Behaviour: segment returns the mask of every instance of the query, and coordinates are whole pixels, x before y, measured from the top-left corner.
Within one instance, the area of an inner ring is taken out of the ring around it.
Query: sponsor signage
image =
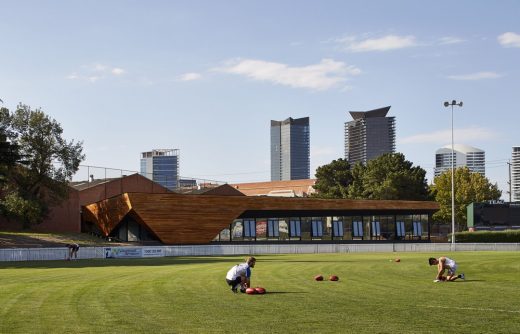
[[[132,258],[155,257],[164,257],[164,252],[163,248],[157,247],[104,247],[105,258]]]

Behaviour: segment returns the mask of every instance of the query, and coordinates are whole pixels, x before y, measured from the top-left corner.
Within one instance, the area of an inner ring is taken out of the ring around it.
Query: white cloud
[[[477,141],[490,140],[500,137],[498,133],[489,129],[481,127],[470,127],[466,128],[462,128],[454,129],[454,139],[456,143]],[[427,143],[443,145],[446,143],[451,142],[451,130],[444,130],[433,132],[410,136],[398,139],[398,144],[429,144]]]
[[[109,66],[97,63],[89,65],[82,65],[80,68],[82,69],[78,72],[74,72],[66,77],[67,79],[74,80],[80,80],[87,81],[93,83],[105,78],[112,76],[120,76],[127,71],[122,68]]]
[[[127,72],[124,69],[120,68],[113,68],[111,71],[112,74],[118,76],[123,74]]]
[[[202,77],[201,74],[197,73],[186,73],[180,76],[179,75],[179,80],[182,81],[192,81],[200,79]]]
[[[448,76],[449,79],[456,80],[475,80],[492,79],[496,79],[501,77],[504,76],[495,72],[479,72],[475,73],[462,75],[454,75]]]
[[[453,36],[447,36],[439,39],[439,44],[443,45],[454,44],[458,44],[464,42],[464,40]]]
[[[336,39],[336,42],[342,46],[346,51],[355,52],[385,51],[395,50],[412,47],[417,45],[415,37],[411,35],[405,36],[392,35],[388,35],[383,37],[377,38],[371,38],[360,40],[358,37],[352,36],[345,37],[340,39]]]
[[[286,64],[252,59],[238,59],[227,62],[223,67],[213,69],[216,71],[245,76],[254,80],[261,81],[265,81],[277,84],[298,88],[305,88],[315,90],[324,90],[329,89],[347,80],[349,76],[359,75],[362,71],[358,68],[332,59],[322,59],[320,63],[301,67],[292,67]]]
[[[520,48],[520,34],[519,34],[512,32],[507,32],[503,34],[502,34],[497,37],[499,43],[504,47],[515,47]]]

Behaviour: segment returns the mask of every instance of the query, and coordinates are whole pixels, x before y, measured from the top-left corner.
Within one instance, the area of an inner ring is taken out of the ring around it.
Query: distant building
[[[140,174],[170,190],[178,189],[179,183],[179,149],[155,149],[151,151],[141,153],[140,170]]]
[[[511,203],[496,201],[486,203],[472,203],[467,206],[467,223],[469,231],[484,230],[495,230],[520,229],[520,203]]]
[[[261,196],[284,197],[307,197],[316,192],[313,187],[317,179],[303,179],[301,180],[275,181],[231,184],[231,186],[248,196]]]
[[[197,189],[198,187],[197,180],[195,179],[179,179],[179,188],[184,189]]]
[[[287,180],[310,179],[310,136],[309,117],[296,119],[290,118],[283,121],[277,121],[271,120],[271,181]]]
[[[391,107],[386,107],[363,112],[350,111],[353,120],[345,123],[345,159],[352,164],[359,162],[365,164],[370,160],[378,157],[386,153],[395,153],[395,117],[385,117]]]
[[[453,164],[455,168],[467,166],[471,172],[478,173],[485,177],[485,151],[471,146],[459,144],[454,144],[454,159]],[[436,151],[435,162],[435,177],[436,177],[447,171],[451,170],[452,162],[452,152],[451,145],[446,145]]]
[[[512,201],[520,201],[520,146],[515,146],[517,147],[513,147],[511,162],[511,183]]]

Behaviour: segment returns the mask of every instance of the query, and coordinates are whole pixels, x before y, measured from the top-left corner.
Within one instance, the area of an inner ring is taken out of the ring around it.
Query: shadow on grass
[[[268,294],[305,294],[309,292],[297,291],[269,291],[265,293]]]
[[[223,256],[213,257],[208,256],[200,257],[193,257],[172,257],[150,258],[122,259],[82,259],[70,261],[64,260],[40,261],[1,262],[0,263],[0,270],[5,269],[15,269],[30,268],[39,269],[76,268],[111,267],[154,266],[173,266],[191,264],[228,263],[230,267],[238,263],[243,262],[243,260],[237,260],[235,255],[227,257]]]
[[[344,263],[349,262],[351,261],[347,261],[341,260],[343,261],[333,260],[295,260],[275,259],[258,259],[260,260],[256,262],[272,262],[301,263]]]

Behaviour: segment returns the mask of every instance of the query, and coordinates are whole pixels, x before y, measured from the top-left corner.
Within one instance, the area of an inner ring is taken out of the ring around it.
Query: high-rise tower
[[[485,151],[471,146],[459,144],[454,144],[454,159],[453,164],[455,168],[466,166],[472,172],[480,173],[483,176],[485,176]],[[438,176],[444,172],[451,170],[452,163],[451,158],[452,154],[451,143],[437,150],[435,157],[435,176]]]
[[[395,117],[385,117],[391,107],[386,107],[363,112],[350,111],[353,120],[345,123],[345,159],[351,164],[359,162],[365,164],[370,160],[378,157],[384,153],[395,153]]]
[[[520,146],[516,146],[512,148],[511,169],[511,183],[512,201],[520,201]]]
[[[309,117],[305,117],[297,119],[289,118],[283,121],[277,121],[271,120],[271,181],[284,180],[310,179],[310,136]]]

